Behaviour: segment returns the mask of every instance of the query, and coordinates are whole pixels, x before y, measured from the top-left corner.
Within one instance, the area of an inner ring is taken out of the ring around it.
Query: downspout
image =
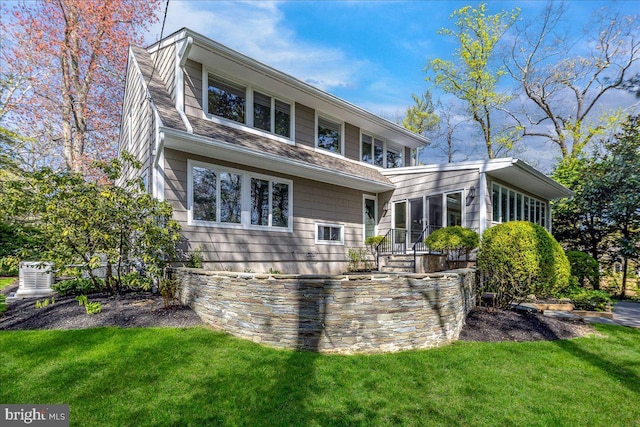
[[[177,52],[175,75],[175,107],[185,126],[188,133],[193,134],[193,129],[184,111],[184,67],[193,43],[193,38],[189,35],[181,47]]]

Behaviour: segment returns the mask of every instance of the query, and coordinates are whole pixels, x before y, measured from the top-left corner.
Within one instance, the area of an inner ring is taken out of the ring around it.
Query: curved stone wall
[[[475,306],[475,270],[465,269],[448,272],[425,274],[367,274],[332,276],[304,275],[279,275],[244,273],[216,272],[178,267],[172,272],[182,286],[181,301],[192,307],[204,321],[235,336],[276,347],[345,354],[390,352],[438,346],[458,339],[466,314]]]

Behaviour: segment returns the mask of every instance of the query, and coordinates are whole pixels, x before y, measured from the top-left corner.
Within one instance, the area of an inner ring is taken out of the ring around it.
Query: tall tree
[[[435,111],[435,107],[432,99],[432,95],[430,91],[427,91],[420,96],[412,94],[414,104],[406,109],[405,117],[402,120],[402,125],[407,129],[415,133],[423,134],[436,128],[439,122],[439,118]]]
[[[513,116],[520,124],[523,137],[544,137],[557,145],[564,160],[578,158],[588,144],[624,117],[619,112],[598,108],[603,106],[606,95],[618,89],[631,88],[635,63],[640,59],[640,28],[637,16],[625,16],[602,9],[585,28],[584,37],[579,40],[561,35],[560,29],[565,11],[563,4],[557,5],[551,2],[547,6],[540,17],[526,24],[519,31],[514,41],[508,68],[512,77],[518,81],[525,98],[531,102],[533,107]]]
[[[605,148],[608,154],[600,165],[604,175],[603,184],[610,191],[609,198],[610,202],[604,213],[605,218],[614,230],[615,247],[615,255],[622,260],[623,268],[623,274],[621,296],[625,296],[628,266],[630,260],[640,262],[640,116],[630,117],[623,123],[621,132],[612,140],[605,143]]]
[[[497,87],[500,79],[506,72],[503,67],[497,65],[497,55],[496,46],[504,34],[515,22],[521,12],[517,8],[509,12],[504,11],[494,15],[487,15],[486,4],[481,3],[477,9],[467,6],[455,11],[449,18],[456,18],[455,30],[441,29],[438,33],[445,36],[455,38],[459,44],[454,54],[454,62],[438,58],[431,60],[426,69],[429,74],[426,81],[431,81],[442,90],[455,96],[465,102],[472,118],[481,129],[489,158],[495,158],[503,148],[510,149],[512,142],[511,135],[501,133],[493,121],[495,115],[509,99],[508,94]]]
[[[87,159],[112,156],[120,123],[120,112],[128,45],[132,43],[141,43],[147,25],[157,20],[157,12],[162,3],[156,0],[142,2],[135,0],[39,0],[35,2],[17,2],[6,11],[7,5],[2,5],[2,15],[11,17],[0,22],[5,39],[1,58],[4,63],[2,78],[21,82],[3,102],[3,113],[11,115],[10,123],[21,133],[33,137],[43,146],[55,145],[57,155],[62,156],[67,170],[80,171],[88,164]]]

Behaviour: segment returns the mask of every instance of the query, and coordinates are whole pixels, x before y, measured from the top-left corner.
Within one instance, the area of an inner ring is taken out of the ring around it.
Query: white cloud
[[[172,1],[169,6],[164,34],[165,36],[185,26],[246,55],[285,72],[324,90],[333,88],[355,86],[358,73],[366,66],[366,61],[349,58],[340,49],[300,40],[292,29],[288,27],[283,13],[276,2],[257,2]],[[159,23],[150,33],[154,39],[159,36],[160,27]]]

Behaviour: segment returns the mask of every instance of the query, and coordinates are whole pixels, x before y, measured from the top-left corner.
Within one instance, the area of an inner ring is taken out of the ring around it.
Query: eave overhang
[[[311,164],[283,157],[267,152],[236,145],[220,140],[161,126],[160,131],[164,136],[164,147],[180,151],[262,169],[270,171],[274,171],[296,177],[304,178],[329,184],[375,193],[390,191],[396,188],[391,182],[377,181],[363,177],[329,169]]]
[[[515,158],[501,158],[488,160],[441,164],[437,164],[400,168],[384,170],[380,172],[387,177],[399,174],[410,174],[433,173],[449,171],[474,170],[499,180],[506,184],[514,186],[547,200],[552,200],[573,197],[573,192],[523,161]]]

